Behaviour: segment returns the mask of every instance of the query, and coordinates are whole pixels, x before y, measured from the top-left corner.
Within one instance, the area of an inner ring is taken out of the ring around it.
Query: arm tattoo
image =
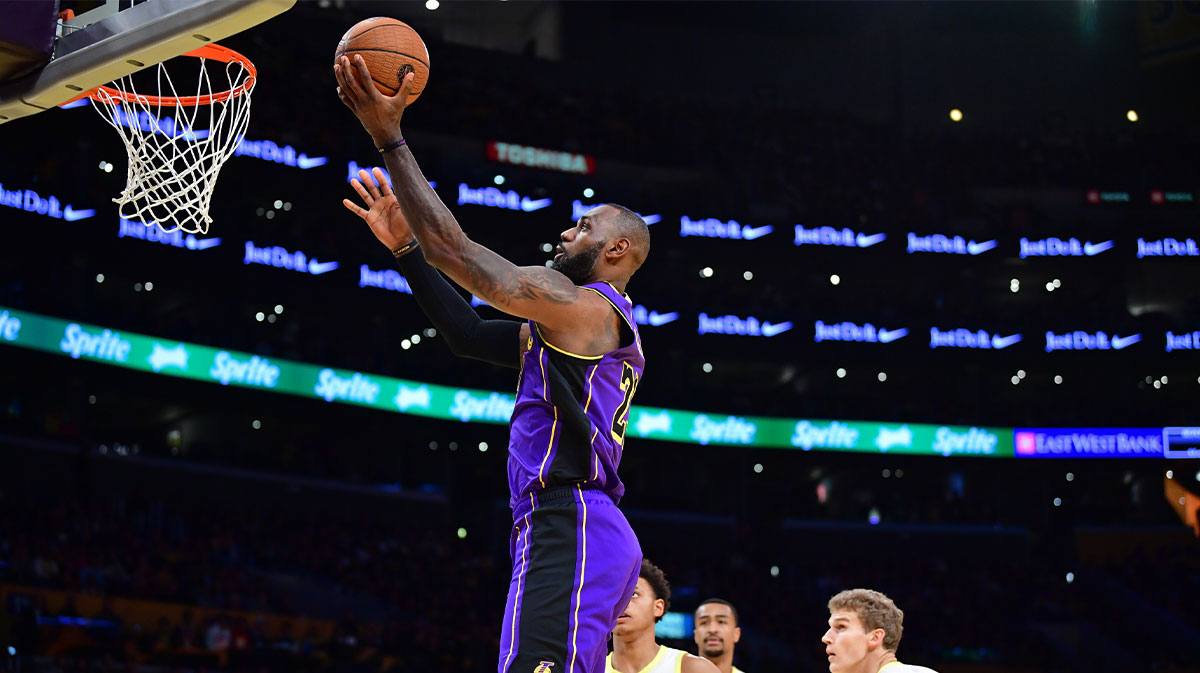
[[[553,304],[566,305],[575,302],[579,294],[578,288],[558,274],[539,268],[532,269],[516,267],[494,253],[476,246],[467,260],[470,277],[475,288],[489,301],[499,308],[510,305],[514,300],[543,300]]]

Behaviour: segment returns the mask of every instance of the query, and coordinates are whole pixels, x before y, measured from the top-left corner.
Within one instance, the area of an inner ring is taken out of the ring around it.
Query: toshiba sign
[[[584,175],[593,173],[595,166],[595,159],[586,155],[555,150],[494,141],[487,143],[487,155],[490,160],[502,163],[519,166],[551,170]]]

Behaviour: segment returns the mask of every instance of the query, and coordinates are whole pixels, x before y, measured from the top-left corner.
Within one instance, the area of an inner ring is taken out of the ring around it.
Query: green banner
[[[401,413],[468,422],[507,423],[515,403],[514,394],[450,387],[320,366],[124,332],[0,307],[0,344],[11,345],[158,374],[211,382],[216,384],[259,389]],[[641,438],[695,444],[920,455],[1013,457],[1013,433],[1012,428],[946,426],[919,424],[734,416],[635,406],[631,411],[628,433]]]

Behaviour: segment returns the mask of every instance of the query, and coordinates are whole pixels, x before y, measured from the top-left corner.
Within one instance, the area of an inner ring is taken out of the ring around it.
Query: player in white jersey
[[[633,596],[624,612],[620,614],[613,632],[613,652],[609,654],[606,664],[606,673],[718,673],[718,669],[708,660],[658,644],[655,640],[655,624],[662,619],[670,603],[670,587],[662,571],[644,558]]]
[[[720,673],[744,673],[732,664],[735,646],[740,640],[741,632],[737,610],[730,602],[719,598],[710,598],[700,603],[694,614],[694,639],[698,647],[699,655],[716,665]]]
[[[825,643],[830,673],[936,673],[933,669],[904,664],[897,660],[896,653],[903,631],[903,613],[888,596],[876,591],[865,589],[854,589],[841,592],[831,598],[828,604],[830,613],[829,628],[821,640]]]

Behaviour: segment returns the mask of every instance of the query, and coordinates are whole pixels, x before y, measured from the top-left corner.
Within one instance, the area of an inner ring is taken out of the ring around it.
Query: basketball
[[[429,56],[424,42],[413,28],[398,20],[387,17],[374,17],[359,22],[349,29],[340,40],[335,55],[335,61],[343,55],[353,60],[354,55],[361,55],[378,90],[387,95],[395,95],[406,72],[405,66],[411,67],[416,73],[408,101],[409,105],[423,93],[429,74]]]

